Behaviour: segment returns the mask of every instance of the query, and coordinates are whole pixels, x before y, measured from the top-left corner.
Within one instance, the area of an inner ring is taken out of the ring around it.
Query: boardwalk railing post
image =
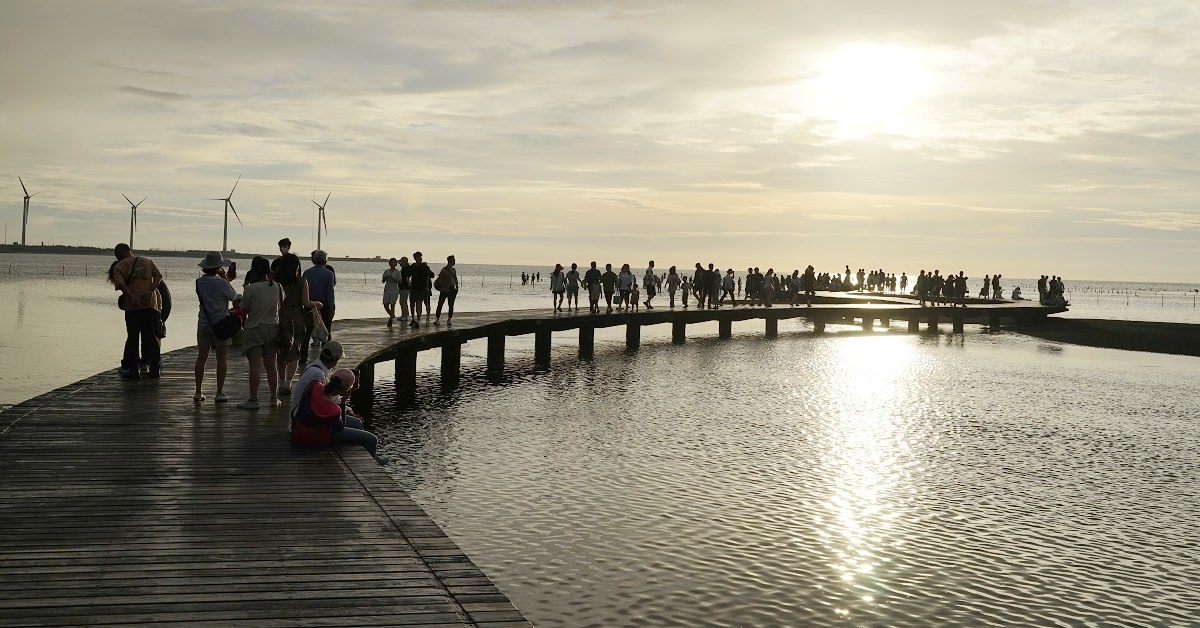
[[[504,354],[506,336],[503,334],[494,334],[488,336],[487,357],[487,364],[486,368],[489,378],[495,378],[503,374],[505,361]]]
[[[635,321],[629,321],[626,326],[626,351],[636,351],[640,345],[640,324]]]
[[[874,319],[868,316],[863,316],[861,326],[864,331],[870,331],[873,329]]]
[[[535,366],[540,367],[548,367],[550,363],[551,343],[551,330],[547,328],[542,328],[535,331]]]
[[[953,330],[954,333],[963,333],[964,315],[956,311],[952,316]]]
[[[820,334],[825,333],[825,328],[826,322],[824,318],[813,318],[812,321],[815,333]]]
[[[936,330],[938,328],[939,320],[939,315],[935,312],[930,312],[927,317],[927,325],[928,329],[932,330]]]
[[[778,318],[771,316],[767,316],[765,320],[765,325],[766,329],[765,334],[767,338],[775,338],[778,334]]]
[[[417,361],[418,352],[414,350],[401,350],[397,352],[395,364],[395,383],[399,397],[411,397],[415,394],[416,385]]]
[[[890,318],[886,317],[882,317],[878,320],[880,320],[880,325],[885,328],[890,327]]]
[[[579,360],[589,360],[593,359],[594,353],[594,345],[595,327],[583,326],[579,328]]]
[[[686,337],[686,322],[682,320],[674,320],[672,323],[672,342],[675,344],[684,344]]]
[[[460,377],[461,355],[461,342],[456,341],[450,344],[443,345],[441,355],[441,385],[444,390],[452,390],[458,387]]]
[[[723,319],[718,321],[719,338],[724,339],[732,338],[732,320]]]
[[[1000,315],[994,312],[990,312],[988,316],[988,324],[990,330],[997,330],[1000,326]]]
[[[908,320],[908,333],[915,333],[919,332],[919,327],[920,319],[916,316],[911,316]]]

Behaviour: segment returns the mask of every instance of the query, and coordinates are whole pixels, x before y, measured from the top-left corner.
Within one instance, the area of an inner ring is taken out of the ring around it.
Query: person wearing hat
[[[210,252],[198,265],[203,273],[196,281],[195,286],[199,301],[197,336],[198,351],[195,366],[195,389],[193,399],[197,405],[206,399],[203,390],[204,373],[210,351],[215,347],[216,353],[216,392],[214,400],[218,404],[229,401],[223,390],[227,372],[229,339],[218,339],[212,331],[212,323],[227,317],[230,306],[239,297],[230,283],[231,276],[222,269],[231,263],[218,252]]]
[[[318,358],[308,365],[301,374],[295,386],[295,391],[292,396],[291,415],[294,416],[300,404],[303,393],[316,381],[326,381],[330,373],[344,357],[344,350],[340,342],[333,340],[324,343]],[[291,428],[291,420],[289,420],[289,431]]]
[[[552,294],[553,309],[558,312],[562,311],[562,305],[566,289],[564,268],[562,264],[556,264],[554,270],[550,276],[550,287]]]
[[[377,450],[378,439],[374,434],[363,429],[364,423],[346,406],[345,399],[357,386],[356,374],[349,369],[339,368],[330,375],[327,381],[316,379],[296,397],[300,400],[291,416],[289,433],[291,442],[303,445],[329,445],[337,443],[361,444],[379,465],[385,465],[388,461],[387,457],[379,454]]]
[[[150,258],[133,255],[128,244],[118,243],[113,250],[117,261],[110,267],[108,277],[115,289],[122,292],[121,307],[124,311],[127,336],[120,368],[117,373],[124,378],[139,379],[139,363],[147,364],[148,377],[155,378],[159,377],[160,361],[160,346],[156,331],[159,320],[161,305],[158,287],[162,280],[162,274]],[[139,340],[141,352],[139,356]]]

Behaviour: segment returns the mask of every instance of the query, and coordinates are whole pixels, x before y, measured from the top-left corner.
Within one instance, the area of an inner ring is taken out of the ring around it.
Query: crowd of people
[[[388,460],[377,452],[377,437],[363,429],[363,422],[348,405],[346,397],[360,385],[357,374],[348,369],[333,370],[345,354],[340,343],[330,338],[335,310],[336,274],[322,249],[310,253],[311,267],[302,271],[299,257],[290,251],[291,243],[287,237],[279,241],[280,256],[273,261],[261,256],[254,257],[238,292],[236,263],[213,251],[198,263],[201,273],[194,283],[199,306],[196,331],[197,353],[194,368],[195,386],[193,400],[198,405],[207,400],[204,385],[209,355],[216,353],[214,404],[228,403],[225,389],[229,350],[236,332],[248,364],[248,398],[235,406],[248,412],[282,405],[281,397],[292,396],[288,425],[291,441],[301,444],[361,443],[379,464]],[[133,255],[126,243],[114,247],[115,261],[108,271],[108,279],[121,294],[119,305],[125,312],[127,340],[118,375],[128,379],[160,377],[160,339],[164,335],[162,311],[165,305],[163,276],[151,258]],[[451,270],[437,279],[457,289],[452,255],[447,262]],[[428,308],[428,297],[412,288],[414,312],[420,313],[417,299]],[[453,316],[453,295],[443,295],[437,311],[449,296],[449,316]],[[318,347],[318,359],[308,362],[309,346]],[[407,285],[424,286],[433,275],[421,274],[424,280]],[[398,288],[393,287],[384,296],[395,295]],[[419,271],[421,253],[414,253]],[[264,396],[262,387],[264,376],[268,387]],[[294,389],[291,380],[299,375]]]

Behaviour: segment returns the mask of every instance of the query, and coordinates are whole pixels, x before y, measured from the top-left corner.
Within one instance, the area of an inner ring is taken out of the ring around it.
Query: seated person
[[[1018,286],[1013,289],[1011,297],[1011,300],[1023,300],[1021,288]]]
[[[354,373],[348,369],[342,368],[333,372],[327,382],[322,379],[314,380],[301,394],[301,398],[294,411],[291,432],[291,442],[306,445],[327,445],[335,443],[357,443],[362,445],[381,466],[387,464],[387,458],[377,453],[377,438],[373,433],[363,430],[363,421],[346,409],[342,396],[350,394],[358,385]]]

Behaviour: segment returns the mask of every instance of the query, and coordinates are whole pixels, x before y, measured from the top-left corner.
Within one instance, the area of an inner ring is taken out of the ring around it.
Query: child
[[[635,282],[632,287],[630,295],[630,304],[626,307],[632,307],[633,311],[638,311],[640,302],[640,292],[638,284]]]

